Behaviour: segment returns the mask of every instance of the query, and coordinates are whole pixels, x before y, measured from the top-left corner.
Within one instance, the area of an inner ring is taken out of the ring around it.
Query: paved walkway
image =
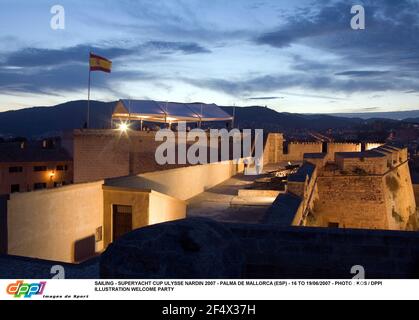
[[[245,206],[241,205],[235,206],[230,206],[233,199],[237,197],[239,190],[251,186],[256,179],[262,178],[268,175],[254,176],[247,176],[240,174],[213,188],[189,200],[188,202],[187,217],[204,217],[223,222],[250,223],[258,223],[263,217],[269,206]],[[272,168],[267,168],[267,172]]]

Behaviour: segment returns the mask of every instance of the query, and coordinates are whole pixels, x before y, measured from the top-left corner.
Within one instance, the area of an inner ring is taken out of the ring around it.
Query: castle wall
[[[388,166],[388,162],[386,157],[376,158],[368,158],[370,157],[362,158],[348,158],[337,156],[336,159],[336,164],[339,166],[340,170],[346,174],[360,174],[358,175],[367,174],[379,174],[381,175],[386,173],[390,169]]]
[[[265,164],[276,163],[283,161],[299,162],[303,161],[305,153],[322,153],[323,149],[323,143],[319,142],[290,142],[288,145],[288,152],[284,154],[284,138],[283,134],[275,133],[269,133],[266,139],[264,154],[264,158]],[[325,158],[326,162],[335,160],[335,154],[341,152],[362,152],[362,143],[327,143],[327,154]],[[366,146],[367,150],[382,146],[380,143],[367,143]]]
[[[416,203],[419,204],[419,184],[413,184],[413,188],[415,197]]]
[[[264,164],[277,163],[281,161],[282,159],[283,147],[284,139],[282,134],[276,133],[269,133],[266,139],[264,151]]]
[[[311,225],[316,226],[327,227],[331,223],[339,223],[339,227],[346,228],[379,229],[388,230],[414,230],[416,226],[416,202],[409,171],[408,164],[405,163],[383,175],[343,175],[339,174],[319,177],[317,183],[319,198],[315,204],[313,213],[316,219]]]
[[[287,154],[283,154],[280,158],[281,161],[303,161],[305,152],[306,153],[321,153],[323,147],[322,143],[312,142],[306,142],[308,143],[303,142],[299,143],[300,142],[293,142],[288,144],[288,152]]]
[[[362,145],[359,143],[328,143],[328,150],[326,158],[326,161],[334,161],[335,159],[335,153],[344,152],[361,152],[362,150]]]
[[[387,208],[387,216],[389,223],[389,230],[417,230],[416,221],[416,201],[408,164],[406,161],[405,163],[399,166],[387,174],[383,179],[383,183],[385,186],[385,193]]]
[[[385,194],[382,181],[382,177],[366,176],[331,176],[329,177],[319,177],[317,184],[319,194],[319,198],[315,204],[313,214],[315,218],[312,226],[328,227],[331,224],[338,223],[340,228],[348,228],[387,229],[388,223],[386,214],[387,210],[385,198]]]

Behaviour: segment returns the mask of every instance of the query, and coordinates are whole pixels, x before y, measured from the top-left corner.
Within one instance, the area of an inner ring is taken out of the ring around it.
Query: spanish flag
[[[90,53],[90,71],[100,71],[108,73],[111,73],[112,65],[112,61],[109,60],[103,57]]]

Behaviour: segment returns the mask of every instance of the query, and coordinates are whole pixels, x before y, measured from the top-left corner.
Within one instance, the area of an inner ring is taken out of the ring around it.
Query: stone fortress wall
[[[273,151],[271,146],[270,152],[265,153],[269,161],[275,159],[300,161],[304,162],[298,173],[288,181],[288,192],[302,200],[292,219],[282,223],[300,226],[392,230],[417,230],[416,201],[408,164],[408,153],[406,148],[399,148],[392,146],[372,143],[365,146],[366,151],[361,152],[362,148],[361,144],[329,143],[327,149],[328,153],[313,153],[313,143],[307,144],[302,143],[297,153],[283,156],[281,147]],[[268,137],[267,144],[273,144],[272,141],[277,142],[278,137]],[[271,208],[283,208],[283,204],[278,203]],[[308,164],[314,165],[315,169],[307,171]],[[307,152],[300,157],[306,144]],[[276,199],[280,202],[285,200]],[[279,134],[280,139],[284,138]],[[271,212],[269,216],[275,214]]]
[[[333,162],[335,153],[344,152],[360,152],[362,149],[362,143],[341,143],[331,142],[323,144],[322,142],[292,142],[286,143],[283,134],[275,133],[269,133],[266,139],[264,158],[265,164],[283,162],[281,161],[298,162],[303,161],[305,153],[321,153],[325,152],[327,154],[326,159]],[[375,143],[368,143],[365,145],[366,151],[376,147],[381,146],[381,144]]]

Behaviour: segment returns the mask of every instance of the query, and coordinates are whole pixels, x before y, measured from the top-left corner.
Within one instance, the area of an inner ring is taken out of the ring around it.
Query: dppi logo
[[[15,283],[10,284],[7,288],[7,294],[12,295],[16,298],[20,298],[22,297],[26,298],[30,298],[35,295],[42,295],[44,291],[46,284],[46,282],[34,283],[32,284],[24,283],[24,281],[18,281]]]

